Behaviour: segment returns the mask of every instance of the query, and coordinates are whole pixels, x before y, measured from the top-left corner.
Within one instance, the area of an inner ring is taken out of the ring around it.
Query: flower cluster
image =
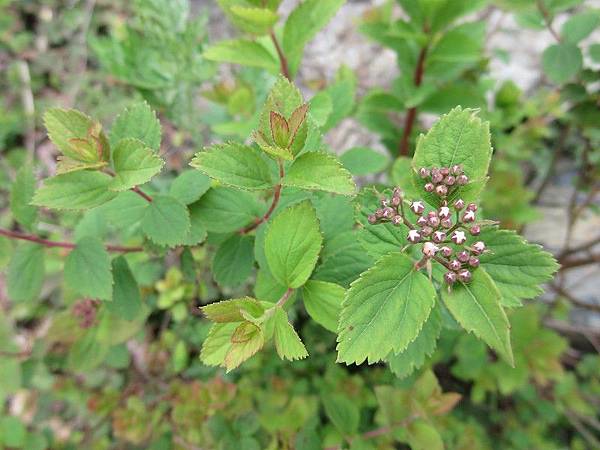
[[[97,312],[97,308],[100,304],[100,302],[96,300],[88,299],[84,299],[79,301],[78,301],[73,305],[72,310],[73,315],[79,319],[79,324],[80,328],[85,329],[89,328],[95,324]]]
[[[381,200],[381,207],[368,217],[369,223],[375,224],[388,222],[397,226],[404,224],[409,228],[407,239],[410,244],[422,244],[423,259],[417,263],[417,267],[423,267],[428,261],[433,260],[441,264],[448,270],[444,276],[445,282],[450,286],[458,281],[468,283],[472,277],[472,270],[479,266],[479,257],[486,249],[485,243],[481,240],[467,246],[467,234],[478,236],[481,231],[481,225],[476,223],[476,212],[478,208],[475,203],[466,204],[462,199],[458,199],[449,205],[447,199],[443,200],[441,206],[436,210],[426,211],[425,202],[420,200],[410,202],[404,199],[404,194],[399,188],[395,188],[391,198],[385,198]],[[449,186],[443,181],[457,173],[457,178],[463,176],[468,180],[459,166],[454,166],[450,172],[443,169],[420,169],[419,174],[431,178],[431,184],[438,183],[432,190],[442,196],[438,191],[444,191],[443,197],[449,194],[447,190],[438,190],[440,186]],[[405,202],[416,217],[416,222],[412,223],[404,210]],[[458,181],[453,178],[449,178],[450,186]]]
[[[426,184],[424,186],[425,191],[434,193],[443,199],[449,196],[456,187],[466,185],[469,181],[468,177],[464,173],[463,169],[461,165],[455,165],[449,168],[445,167],[439,168],[435,167],[431,169],[425,168],[419,169],[419,174],[422,179],[426,180]]]

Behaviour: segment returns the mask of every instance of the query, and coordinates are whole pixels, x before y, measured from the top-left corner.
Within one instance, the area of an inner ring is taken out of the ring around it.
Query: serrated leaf
[[[211,185],[211,181],[209,177],[195,170],[186,170],[179,174],[172,183],[169,190],[169,194],[177,199],[181,202],[187,205],[195,202],[207,192]]]
[[[366,147],[353,147],[345,152],[340,156],[340,160],[346,169],[356,176],[362,176],[380,172],[386,168],[390,160],[383,154]]]
[[[278,215],[268,227],[265,239],[265,255],[271,272],[276,280],[288,287],[297,288],[304,284],[314,269],[321,249],[322,238],[316,213],[310,202],[304,201],[286,209]]]
[[[161,245],[174,246],[184,242],[190,229],[190,218],[188,210],[185,205],[172,197],[164,195],[156,195],[149,204],[144,214],[142,221],[142,229],[147,237],[157,244]]]
[[[405,350],[399,353],[391,352],[386,359],[391,370],[398,378],[405,378],[411,374],[425,363],[426,357],[431,356],[435,350],[440,333],[442,325],[438,308],[434,308],[427,320],[423,325],[421,331],[415,340],[410,343]]]
[[[283,185],[286,186],[312,190],[318,190],[345,195],[353,195],[355,192],[355,185],[350,174],[334,156],[318,152],[309,152],[302,155],[295,160],[287,171],[283,180]]]
[[[44,124],[48,132],[48,136],[64,156],[72,160],[89,163],[95,163],[101,161],[108,161],[110,156],[108,140],[102,131],[100,124],[94,121],[86,115],[74,109],[69,110],[56,108],[46,111],[44,115]]]
[[[382,258],[370,269],[364,273],[352,284],[345,297],[338,327],[338,362],[362,364],[366,359],[369,364],[382,360],[392,351],[398,353],[406,349],[409,344],[417,338],[435,303],[436,293],[431,283],[426,276],[415,269],[411,258],[401,253],[394,253]]]
[[[264,311],[263,305],[257,300],[251,297],[243,297],[243,298],[227,300],[213,303],[202,307],[201,310],[208,319],[214,322],[218,323],[241,322],[245,320],[244,313],[247,313],[256,318],[260,317]]]
[[[558,44],[554,44],[546,48],[542,55],[542,67],[545,73],[552,82],[559,84],[565,83],[576,76],[582,68],[583,64],[583,59],[581,51],[577,45],[569,42],[563,42]]]
[[[500,292],[488,274],[481,267],[473,271],[472,281],[467,284],[458,283],[453,286],[451,291],[442,290],[442,299],[453,316],[467,331],[472,332],[500,354],[513,367],[514,363],[510,341],[510,324],[501,306],[501,296]]]
[[[209,190],[193,207],[197,208],[197,212],[200,216],[207,230],[220,233],[225,233],[237,231],[263,215],[265,208],[257,200],[253,195],[247,192],[223,187],[217,187]]]
[[[339,394],[327,394],[322,397],[323,405],[326,414],[336,428],[345,436],[353,436],[358,430],[360,418],[360,411],[357,403],[347,396]]]
[[[44,281],[45,263],[44,247],[38,244],[30,243],[24,243],[17,247],[9,264],[7,271],[7,281],[8,295],[9,299],[15,302],[25,302],[35,300],[40,293]]]
[[[106,304],[109,311],[118,317],[130,321],[136,319],[141,314],[143,307],[140,291],[136,280],[124,256],[119,256],[112,261],[112,270],[114,281],[112,300]]]
[[[335,14],[346,0],[306,0],[298,5],[292,12],[288,18],[284,26],[283,37],[283,50],[288,59],[291,72],[294,74],[297,72],[305,45],[317,34],[320,29],[324,27]]]
[[[551,280],[554,273],[558,270],[559,266],[551,254],[545,251],[539,245],[527,243],[521,236],[510,230],[484,229],[479,238],[486,243],[488,250],[479,256],[480,262],[494,282],[502,295],[502,303],[506,306],[517,303],[522,299],[534,298],[542,293],[541,284]]]
[[[111,190],[122,191],[147,182],[162,169],[164,162],[152,149],[148,147],[140,140],[133,138],[124,138],[117,143],[113,150],[113,163],[115,175],[109,187]]]
[[[335,333],[337,330],[337,326],[342,304],[346,290],[342,287],[333,283],[315,280],[309,280],[304,284],[302,292],[304,305],[311,318],[328,330]]]
[[[230,142],[223,144],[219,144],[204,148],[202,152],[197,152],[190,164],[210,177],[215,179],[223,184],[243,189],[256,190],[267,189],[273,187],[273,181],[271,173],[265,161],[254,148],[236,142]]]
[[[232,344],[226,354],[222,365],[226,368],[226,372],[229,372],[254,355],[263,347],[265,341],[263,332],[261,328],[250,322],[243,322],[235,329],[232,335]],[[243,335],[243,340],[237,342],[234,340],[236,335]]]
[[[457,164],[462,165],[465,173],[471,180],[480,180],[485,178],[488,170],[492,152],[490,141],[489,123],[478,118],[473,110],[456,107],[438,120],[426,135],[419,136],[415,153],[413,159],[413,167],[415,171],[422,167],[450,167]]]
[[[290,131],[289,126],[286,119],[282,115],[275,111],[270,111],[270,120],[271,136],[275,144],[279,147],[283,148],[287,148],[289,141],[290,135]]]
[[[227,40],[221,41],[205,49],[203,54],[204,58],[211,61],[232,63],[250,67],[257,67],[265,69],[275,74],[279,69],[279,63],[269,51],[264,46],[257,42],[240,39],[235,40]]]
[[[117,116],[111,127],[109,135],[111,146],[116,146],[123,138],[134,138],[140,141],[148,147],[156,151],[160,149],[162,131],[160,122],[155,113],[147,102],[144,101],[127,108]]]
[[[223,7],[227,15],[234,25],[245,32],[257,35],[262,35],[268,33],[271,28],[278,20],[278,16],[276,12],[266,8],[251,7],[236,5],[228,7],[222,4],[221,7]]]
[[[197,245],[204,241],[207,237],[207,232],[202,219],[202,211],[197,203],[196,203],[189,206],[188,209],[190,216],[190,228],[182,244],[188,246],[192,246]]]
[[[131,191],[126,191],[120,193],[113,199],[93,211],[100,211],[99,214],[114,226],[119,229],[126,229],[136,224],[141,221],[148,206],[148,202],[137,194]]]
[[[57,209],[87,209],[102,205],[107,202],[116,197],[117,193],[109,190],[109,186],[112,180],[110,176],[105,173],[82,171],[63,174],[45,180],[43,186],[35,192],[32,202],[34,205]]]
[[[216,252],[212,262],[212,270],[214,279],[220,286],[235,287],[240,285],[249,277],[252,272],[254,260],[254,255],[253,251],[254,243],[254,238],[250,236],[243,236],[235,233],[234,235],[221,244]]]
[[[11,187],[10,202],[11,211],[15,220],[20,224],[27,229],[31,228],[37,217],[37,210],[34,206],[30,205],[33,195],[35,191],[36,179],[30,166],[25,165],[17,171],[15,180]]]
[[[412,450],[444,450],[444,443],[440,434],[431,423],[423,419],[418,418],[410,423],[407,427],[407,440]]]
[[[271,145],[266,137],[261,133],[257,131],[252,134],[253,141],[266,153],[272,157],[279,158],[289,161],[293,160],[294,156],[292,152],[288,149],[279,147],[275,145]]]
[[[236,329],[240,322],[231,322],[229,323],[215,323],[211,328],[207,337],[203,343],[200,356],[203,363],[210,366],[217,366],[222,365],[226,355],[231,346],[231,338],[235,329]]]
[[[388,223],[373,225],[367,223],[359,232],[359,237],[365,251],[375,258],[378,258],[387,254],[400,251],[407,243],[408,227],[402,224],[398,226]]]
[[[103,244],[97,237],[85,236],[76,242],[76,247],[70,252],[65,261],[64,272],[64,280],[67,287],[83,297],[88,297],[93,299],[112,300],[113,282],[110,257]]]
[[[288,320],[287,313],[280,307],[276,307],[273,321],[274,332],[273,337],[276,349],[278,354],[281,359],[286,359],[292,361],[304,358],[309,355],[300,338]]]

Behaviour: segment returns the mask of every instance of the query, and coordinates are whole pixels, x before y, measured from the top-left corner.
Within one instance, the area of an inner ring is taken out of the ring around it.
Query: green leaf
[[[467,284],[458,283],[454,285],[451,291],[442,290],[442,297],[448,309],[465,330],[472,332],[500,354],[513,367],[514,363],[510,341],[510,324],[501,306],[501,296],[500,292],[490,277],[482,267],[473,271],[472,281]]]
[[[265,341],[262,329],[256,325],[250,322],[243,322],[234,330],[230,339],[232,343],[225,356],[223,363],[228,372],[236,368],[242,363],[258,352],[263,346]]]
[[[73,345],[69,350],[67,361],[68,369],[77,373],[82,373],[87,372],[99,366],[106,358],[110,350],[110,344],[104,340],[98,339],[98,329],[95,327],[88,330],[82,338],[77,339]]]
[[[572,15],[563,25],[561,31],[561,36],[565,42],[577,44],[591,34],[600,24],[600,15],[597,11],[591,10],[587,10],[578,14]]]
[[[353,195],[355,192],[355,186],[350,174],[340,163],[334,156],[318,152],[309,152],[302,155],[295,160],[287,171],[283,180],[284,186],[313,190],[318,190],[345,195]]]
[[[24,164],[17,172],[16,177],[11,189],[10,200],[10,206],[14,219],[26,229],[31,229],[37,217],[37,210],[34,206],[30,205],[32,199],[35,191],[36,179],[30,166]]]
[[[311,318],[328,330],[335,333],[337,330],[337,326],[343,299],[346,292],[344,288],[336,284],[328,282],[314,280],[310,280],[305,283],[302,292],[304,305]]]
[[[190,228],[185,238],[182,242],[183,245],[192,246],[197,245],[202,242],[207,238],[207,232],[205,227],[203,223],[202,212],[197,202],[187,207],[190,215]]]
[[[441,436],[434,426],[426,420],[418,418],[412,422],[407,426],[407,430],[408,442],[412,450],[444,450],[445,446]]]
[[[229,322],[227,323],[215,323],[211,328],[207,337],[203,343],[200,356],[201,361],[205,364],[211,366],[218,366],[223,364],[226,355],[231,346],[231,338],[235,329],[236,329],[240,322]]]
[[[255,190],[268,189],[274,186],[270,169],[257,150],[251,147],[236,142],[229,142],[211,146],[196,154],[190,165],[198,169],[210,177],[226,185],[243,189]]]
[[[157,151],[160,149],[162,131],[160,122],[155,113],[147,102],[143,101],[125,109],[121,114],[119,114],[113,123],[109,134],[111,146],[115,147],[123,138],[134,138],[142,142],[145,146]]]
[[[117,143],[113,151],[113,163],[115,175],[109,187],[111,190],[122,191],[147,182],[162,169],[164,162],[152,149],[148,147],[140,140],[133,138],[124,138]]]
[[[206,228],[209,232],[225,233],[237,231],[264,214],[264,209],[263,205],[259,204],[255,197],[250,193],[229,188],[221,187],[211,189],[201,198],[197,204],[197,211],[201,218]]]
[[[254,252],[253,254],[254,241],[253,237],[234,234],[233,236],[222,243],[216,253],[212,262],[212,270],[214,279],[220,286],[235,287],[241,285],[249,277],[252,272],[254,260]]]
[[[486,272],[493,280],[502,295],[502,302],[505,306],[519,304],[521,299],[535,298],[543,292],[541,284],[551,280],[554,274],[560,267],[551,254],[545,251],[539,245],[527,243],[521,236],[510,230],[484,229],[479,238],[486,243],[488,250],[481,255],[479,259]]]
[[[375,258],[378,258],[387,254],[400,251],[407,243],[408,228],[404,225],[396,226],[389,223],[385,223],[376,225],[366,224],[359,232],[359,238],[366,252]]]
[[[292,75],[296,73],[299,67],[305,45],[314,38],[320,29],[324,27],[346,0],[306,0],[298,5],[289,16],[285,24],[283,34],[283,50],[288,60]]]
[[[142,222],[142,229],[147,237],[155,243],[161,245],[174,246],[184,242],[190,229],[190,218],[188,210],[181,202],[172,197],[164,195],[155,195],[146,210]]]
[[[82,296],[94,299],[112,300],[113,282],[110,257],[103,244],[97,237],[85,236],[77,242],[75,247],[66,258],[64,269],[64,278],[66,286]]]
[[[340,394],[326,394],[322,396],[323,405],[326,414],[336,428],[345,436],[353,436],[358,430],[360,418],[360,411],[357,403],[347,396]]]
[[[490,161],[492,152],[490,141],[489,123],[478,118],[473,110],[456,107],[438,120],[426,135],[419,136],[415,153],[413,159],[413,167],[415,171],[422,167],[450,167],[456,164],[463,165],[464,172],[472,181],[485,179]]]
[[[588,50],[590,58],[595,62],[598,63],[600,62],[600,43],[590,45]]]
[[[95,122],[88,116],[74,109],[65,110],[56,108],[47,110],[44,115],[44,124],[47,130],[50,139],[67,159],[77,162],[94,163],[108,161],[110,156],[109,147],[106,137],[102,131],[99,123]],[[82,168],[86,168],[84,163]]]
[[[265,239],[265,255],[272,274],[276,280],[288,287],[297,288],[303,285],[310,276],[316,264],[321,248],[322,238],[316,213],[310,202],[304,201],[286,209],[278,215],[268,227]]]
[[[432,355],[436,348],[442,325],[438,308],[434,308],[426,322],[424,323],[420,333],[415,340],[411,342],[405,350],[399,353],[390,353],[386,359],[391,370],[398,378],[404,378],[408,376],[423,365],[427,357]]]
[[[137,282],[130,269],[125,257],[119,256],[112,261],[112,270],[114,281],[112,301],[106,304],[109,311],[118,317],[130,321],[136,319],[142,313],[143,307],[140,291]]]
[[[568,42],[564,42],[559,44],[555,44],[547,47],[542,56],[542,67],[545,73],[551,81],[557,84],[565,83],[575,77],[580,71],[583,65],[583,59],[581,51],[575,44]]]
[[[366,147],[354,147],[344,152],[340,157],[340,159],[345,168],[351,172],[354,176],[362,176],[380,172],[384,170],[389,163],[389,159],[383,154]]]
[[[80,171],[55,176],[45,180],[43,186],[36,191],[32,201],[34,205],[57,209],[87,209],[95,207],[107,202],[116,197],[117,193],[109,190],[112,179],[109,175],[98,172]]]
[[[24,243],[17,247],[7,269],[7,281],[8,295],[9,299],[15,302],[25,302],[37,299],[43,285],[45,268],[44,259],[44,247],[38,244],[32,243]]]
[[[247,314],[255,318],[259,317],[264,313],[264,308],[259,300],[249,297],[243,297],[243,298],[227,300],[213,303],[202,307],[201,310],[210,321],[220,323],[240,322],[244,321]]]
[[[241,30],[251,34],[260,35],[267,34],[273,25],[277,22],[278,18],[277,13],[267,8],[249,7],[237,5],[233,5],[229,7],[223,4],[223,1],[219,1],[219,3],[233,24]]]
[[[118,229],[126,229],[136,224],[141,221],[148,206],[148,202],[137,194],[131,191],[125,191],[118,194],[115,198],[95,209],[103,217],[115,227]]]
[[[273,73],[277,73],[279,69],[279,63],[267,49],[257,42],[240,39],[228,40],[221,41],[205,49],[203,54],[206,59],[211,61],[232,63],[250,67],[256,67],[265,69]]]
[[[406,349],[410,343],[417,338],[435,303],[436,293],[431,283],[424,274],[417,271],[411,258],[401,253],[394,253],[382,258],[370,269],[353,282],[345,297],[338,327],[338,362],[361,364],[366,359],[370,365],[387,357],[391,351],[398,353]]]
[[[292,361],[305,358],[308,354],[304,345],[293,327],[288,320],[287,314],[282,307],[275,307],[274,322],[274,333],[273,337],[277,353],[281,359],[286,359]]]
[[[188,205],[195,202],[207,192],[211,185],[211,181],[209,177],[195,170],[186,170],[179,174],[172,183],[169,190],[169,194],[184,204]]]

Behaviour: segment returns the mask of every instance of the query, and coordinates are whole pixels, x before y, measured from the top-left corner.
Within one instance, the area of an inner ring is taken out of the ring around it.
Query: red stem
[[[55,241],[48,240],[32,234],[28,234],[4,229],[0,229],[0,235],[13,239],[25,240],[43,245],[50,248],[61,248],[74,249],[77,245],[71,242]],[[110,252],[118,252],[122,253],[139,252],[143,251],[143,247],[130,247],[114,245],[106,245],[106,250]]]
[[[399,156],[408,156],[410,135],[412,131],[416,117],[417,111],[417,107],[412,107],[407,111],[402,135],[399,147]],[[413,79],[416,87],[420,86],[422,82],[424,74],[424,69],[428,46],[426,45],[420,51]]]
[[[280,181],[274,188],[272,203],[267,211],[261,218],[257,218],[255,222],[243,228],[238,232],[241,234],[246,234],[254,230],[261,224],[267,221],[270,217],[277,205],[280,199],[282,186],[281,181],[284,176],[284,170],[283,163],[278,159],[279,169],[279,173]]]
[[[270,37],[274,45],[280,61],[280,68],[281,74],[283,74],[289,81],[293,81],[289,69],[287,59],[284,54],[275,34],[271,29]]]
[[[146,201],[151,202],[153,201],[152,197],[142,191],[139,187],[135,186],[130,190],[136,193],[146,200]]]

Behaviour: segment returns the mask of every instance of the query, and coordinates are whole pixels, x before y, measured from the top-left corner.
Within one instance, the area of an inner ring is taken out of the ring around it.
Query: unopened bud
[[[389,206],[389,200],[385,198],[382,198],[380,202],[382,207],[384,207],[384,208]]]
[[[422,216],[420,216],[417,220],[416,222],[418,226],[422,227],[427,225],[428,224],[428,220],[426,217]]]
[[[403,221],[401,216],[399,215],[397,215],[393,217],[391,221],[393,225],[398,225],[402,224]]]
[[[396,198],[403,198],[404,193],[403,192],[399,187],[395,187],[393,190],[393,197]]]
[[[388,207],[387,207],[383,209],[383,217],[386,218],[392,218],[395,212],[392,208]]]
[[[382,218],[383,216],[383,209],[377,209],[375,212],[376,219],[377,218]]]
[[[422,228],[421,233],[424,236],[428,236],[432,234],[433,230],[431,227],[427,226],[426,226]]]
[[[442,227],[447,229],[452,227],[452,221],[450,218],[446,218],[441,221],[441,225]]]
[[[469,211],[477,211],[478,208],[477,204],[473,203],[469,203],[466,208]]]
[[[435,231],[433,235],[433,241],[437,243],[440,243],[444,241],[446,237],[446,233],[442,231]]]
[[[481,229],[480,225],[473,225],[472,227],[471,225],[470,231],[469,229],[471,235],[476,236],[480,234],[481,230]]]
[[[471,257],[468,262],[471,267],[475,268],[479,266],[480,262],[478,258],[476,257]]]
[[[422,178],[426,178],[430,176],[430,172],[429,169],[425,168],[420,168],[419,170],[419,174],[421,177]]]
[[[440,173],[445,177],[449,175],[450,172],[448,168],[444,167],[440,169]]]
[[[463,209],[465,205],[465,204],[464,200],[460,199],[457,199],[454,203],[454,208],[459,211]]]
[[[451,239],[455,244],[460,245],[464,244],[466,241],[466,237],[464,232],[460,230],[456,230],[452,235]]]
[[[478,253],[482,253],[485,249],[486,248],[484,243],[481,241],[476,241],[472,246],[473,249]]]
[[[451,248],[447,246],[444,246],[440,248],[440,252],[445,258],[450,257],[452,253],[452,249]]]
[[[444,179],[444,184],[446,184],[448,186],[452,186],[456,183],[456,179],[454,176],[450,175]]]
[[[457,177],[456,181],[458,185],[465,185],[467,184],[469,180],[467,176],[463,174],[462,174]]]
[[[422,251],[424,255],[431,258],[431,257],[435,256],[439,249],[437,246],[430,242],[425,242],[423,245]]]
[[[438,171],[434,172],[432,171],[431,179],[433,183],[437,184],[441,182],[443,180],[444,176]]]
[[[469,260],[470,256],[468,252],[463,250],[464,251],[460,251],[457,255],[457,259],[461,262],[466,262]]]
[[[456,259],[449,262],[448,266],[451,270],[455,271],[459,270],[462,266],[462,264]]]
[[[442,206],[439,210],[438,215],[441,219],[445,219],[449,217],[450,217],[450,209],[446,206]]]
[[[461,174],[463,170],[461,165],[453,165],[451,169],[451,172],[455,175],[459,175]]]
[[[391,200],[391,205],[395,207],[399,206],[402,200],[400,197],[393,196]]]
[[[407,237],[407,240],[412,243],[416,243],[420,241],[421,239],[421,234],[416,230],[410,230]]]
[[[460,281],[464,283],[469,283],[467,282],[471,281],[472,276],[470,271],[466,269],[465,269],[458,271],[458,278]]]
[[[454,284],[457,280],[457,277],[455,273],[453,272],[447,272],[446,274],[445,272],[444,278],[445,282],[450,285]]]
[[[437,228],[440,224],[440,219],[436,216],[432,216],[434,217],[430,217],[428,220],[429,225],[433,227],[433,228]]]
[[[377,221],[377,217],[374,215],[368,215],[367,219],[370,224],[375,224]]]
[[[440,196],[444,196],[447,194],[448,190],[447,186],[443,185],[438,185],[435,189],[436,194],[437,194]]]
[[[475,219],[475,212],[471,210],[467,210],[463,215],[462,217],[462,221],[466,223],[471,222],[473,222]]]
[[[426,183],[424,186],[425,191],[428,192],[433,192],[433,191],[435,188],[434,184],[432,183]]]

